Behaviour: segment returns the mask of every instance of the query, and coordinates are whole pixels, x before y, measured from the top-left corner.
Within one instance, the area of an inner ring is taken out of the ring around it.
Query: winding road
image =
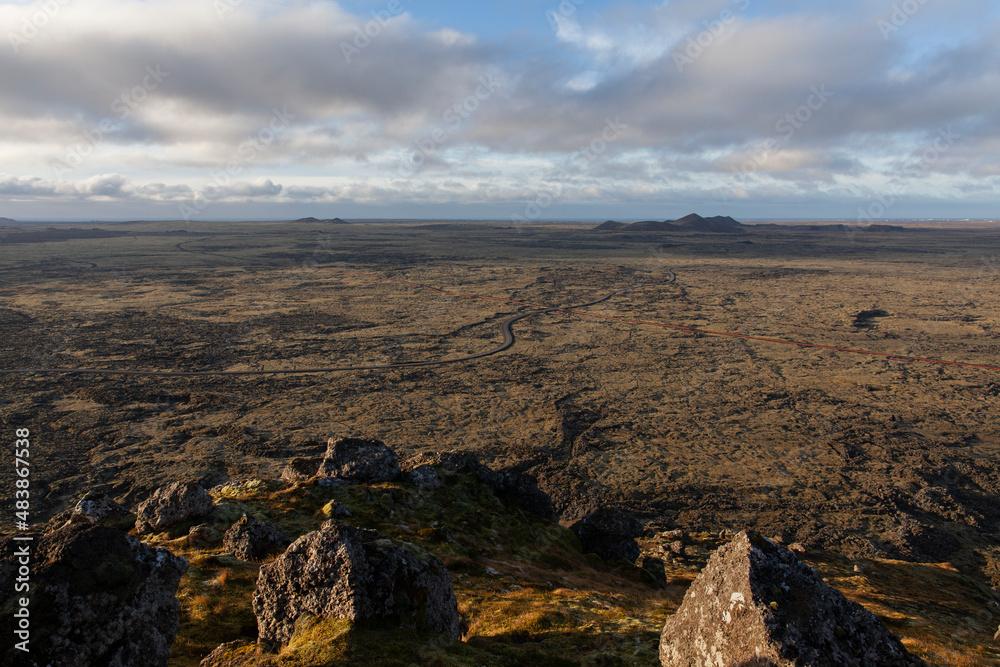
[[[19,374],[60,374],[120,376],[165,377],[246,376],[311,374],[423,367],[461,363],[479,359],[500,353],[512,347],[515,341],[512,325],[516,322],[534,316],[552,312],[568,312],[602,303],[616,295],[625,293],[645,285],[634,284],[627,287],[613,291],[598,299],[582,304],[544,308],[513,315],[500,322],[500,331],[504,339],[497,347],[475,354],[449,359],[348,366],[286,369],[225,371],[150,371],[123,369],[51,368],[0,369],[0,375]],[[425,285],[418,286],[448,294],[447,291]],[[673,282],[676,277],[671,270],[669,282]]]
[[[472,361],[503,352],[513,346],[515,339],[512,329],[514,323],[532,316],[553,312],[573,313],[628,324],[655,327],[688,333],[698,337],[707,336],[727,337],[774,344],[884,358],[891,361],[911,363],[927,363],[1000,372],[1000,366],[904,355],[861,349],[699,328],[690,326],[593,313],[579,312],[584,308],[604,302],[616,295],[653,284],[641,283],[619,289],[593,301],[576,305],[538,308],[506,318],[499,326],[504,340],[496,347],[480,353],[449,359],[346,366],[265,370],[219,371],[148,371],[125,369],[39,368],[0,369],[0,375],[25,374],[67,374],[113,376],[178,377],[245,376],[312,374],[437,366]],[[539,305],[505,298],[452,292],[427,285],[352,271],[326,268],[337,273],[349,274],[431,290],[447,295],[498,301],[514,305],[535,306]],[[673,270],[668,270],[666,283],[674,283],[677,277]],[[177,247],[185,252],[195,252],[183,248]]]

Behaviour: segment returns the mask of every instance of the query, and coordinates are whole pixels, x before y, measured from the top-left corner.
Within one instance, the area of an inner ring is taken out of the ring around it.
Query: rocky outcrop
[[[427,465],[420,465],[410,471],[406,475],[406,480],[410,483],[422,490],[431,491],[441,488],[442,482],[437,471],[433,466]]]
[[[640,548],[636,540],[643,532],[643,525],[626,512],[618,509],[600,508],[571,525],[570,529],[578,538],[585,553],[595,553],[605,560],[621,558],[634,562],[640,556]]]
[[[421,453],[407,462],[413,471],[424,465],[437,466],[454,472],[474,474],[478,479],[489,487],[494,494],[505,494],[517,497],[523,508],[542,517],[551,518],[554,512],[551,498],[539,489],[535,478],[512,469],[495,470],[484,464],[474,454],[467,452],[452,451],[446,452]]]
[[[200,518],[210,513],[214,507],[212,498],[204,488],[195,483],[175,482],[157,489],[152,496],[140,504],[137,509],[136,530],[141,534],[160,531],[188,520]]]
[[[283,470],[280,476],[280,480],[294,482],[307,480],[316,476],[318,469],[323,460],[322,458],[310,458],[296,457],[291,460]]]
[[[181,576],[187,567],[187,561],[161,548],[150,548],[118,529],[84,523],[71,523],[46,534],[38,540],[31,555],[30,662],[20,662],[26,655],[10,646],[16,636],[4,627],[1,664],[58,665],[62,667],[117,666],[140,665],[154,667],[168,665],[171,645],[179,628],[179,605],[175,596]],[[25,544],[9,538],[0,543],[0,608],[14,610],[14,576],[17,571],[18,551]]]
[[[394,481],[400,477],[401,473],[396,453],[382,442],[374,439],[349,438],[331,439],[328,443],[328,448],[325,456],[319,466],[317,474],[323,477],[340,479],[362,483],[386,482]]]
[[[411,544],[383,538],[375,531],[356,529],[329,520],[321,528],[296,540],[281,557],[261,568],[253,601],[261,639],[282,646],[292,637],[296,620],[307,612],[323,618],[342,618],[361,622],[386,623],[396,627],[402,624],[421,630],[432,630],[456,639],[460,632],[460,620],[451,575],[436,557]]]
[[[104,524],[127,529],[133,520],[129,511],[105,493],[92,492],[85,495],[74,507],[70,516],[70,521],[76,523]]]
[[[92,491],[87,493],[78,501],[76,505],[53,516],[45,525],[41,532],[47,533],[71,523],[108,526],[128,533],[135,525],[135,516],[124,507],[112,499],[107,493]]]
[[[291,543],[290,539],[276,527],[244,514],[240,520],[231,526],[225,534],[223,541],[223,549],[237,558],[248,561],[262,561],[268,556],[282,551]]]
[[[872,614],[824,583],[818,575],[788,550],[755,533],[744,531],[718,550],[689,589],[680,608],[665,624],[660,640],[660,659],[663,667],[678,667],[696,664],[727,665],[765,665],[781,667],[907,667],[926,664],[906,651],[899,639]]]

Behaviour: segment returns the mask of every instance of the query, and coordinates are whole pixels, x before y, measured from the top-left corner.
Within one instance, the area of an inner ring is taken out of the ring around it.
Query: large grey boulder
[[[640,548],[635,538],[640,537],[644,531],[641,523],[625,511],[609,508],[600,508],[588,514],[571,525],[570,529],[578,538],[585,553],[595,553],[607,560],[622,558],[634,562],[640,555]]]
[[[282,551],[291,543],[290,539],[276,527],[243,514],[240,520],[231,526],[223,538],[223,547],[227,552],[240,559],[248,561],[262,561],[268,556]]]
[[[909,667],[927,664],[906,651],[899,639],[872,614],[823,582],[818,574],[788,550],[755,533],[744,531],[715,553],[689,589],[679,609],[665,624],[660,640],[660,660],[664,667],[699,665],[754,665],[774,667]]]
[[[7,610],[0,647],[0,664],[75,667],[98,665],[113,667],[140,665],[152,667],[167,666],[171,651],[170,647],[180,626],[176,590],[188,563],[164,549],[148,547],[134,537],[114,528],[84,523],[71,523],[45,534],[31,547],[30,652],[26,654],[13,647],[13,642],[20,641],[6,625],[24,594],[15,592],[14,583],[20,560],[19,552],[26,543],[7,538],[0,543],[0,609]]]
[[[200,518],[210,513],[214,506],[212,498],[204,488],[195,483],[176,482],[158,488],[151,497],[141,503],[137,509],[136,529],[139,534],[157,532],[192,519]]]
[[[460,632],[460,619],[451,576],[439,559],[409,543],[384,538],[375,531],[356,529],[329,520],[321,528],[298,539],[276,560],[261,567],[253,602],[261,639],[283,647],[292,637],[296,620],[307,612],[322,618],[338,618],[364,622],[408,625],[417,629],[439,632],[456,639]]]
[[[382,442],[374,439],[349,438],[331,439],[328,443],[328,448],[325,456],[319,466],[317,474],[322,477],[334,478],[363,483],[370,483],[394,481],[400,477],[401,473],[396,453]]]

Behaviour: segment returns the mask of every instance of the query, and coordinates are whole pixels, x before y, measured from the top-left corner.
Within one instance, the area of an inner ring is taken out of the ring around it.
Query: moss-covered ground
[[[682,555],[666,559],[667,588],[657,588],[647,574],[623,561],[605,562],[583,552],[570,530],[522,510],[515,498],[499,498],[472,476],[441,471],[444,487],[428,492],[404,483],[323,487],[311,482],[244,482],[215,493],[217,508],[207,520],[220,534],[245,512],[276,524],[293,539],[317,528],[340,504],[351,512],[340,521],[380,531],[384,536],[409,541],[438,556],[451,571],[466,631],[461,641],[415,632],[411,629],[359,626],[343,620],[300,618],[293,641],[278,654],[256,645],[256,624],[251,601],[260,564],[241,561],[224,553],[220,544],[195,548],[188,543],[186,524],[148,540],[166,546],[191,561],[178,592],[182,625],[173,649],[172,666],[194,666],[221,643],[230,643],[226,664],[252,666],[385,665],[657,665],[659,632],[709,554],[722,542],[717,534],[688,534]],[[806,560],[844,594],[875,612],[918,655],[938,665],[1000,665],[1000,652],[991,638],[998,596],[994,590],[944,564],[915,564],[896,561],[865,561],[857,573],[854,562],[832,554],[806,554]],[[675,539],[650,531],[641,543],[646,553],[655,553]]]

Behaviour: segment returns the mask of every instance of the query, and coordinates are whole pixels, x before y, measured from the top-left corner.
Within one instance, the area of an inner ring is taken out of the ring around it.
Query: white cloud
[[[970,0],[962,7],[983,9],[943,29],[941,39],[924,40],[927,31],[948,18],[932,6],[886,40],[876,27],[880,3],[852,0],[827,11],[825,3],[776,3],[749,11],[729,0],[678,0],[650,8],[624,4],[595,15],[557,16],[555,44],[506,46],[447,28],[428,29],[407,13],[391,18],[367,41],[354,41],[371,16],[352,15],[331,2],[247,2],[221,17],[205,0],[90,0],[66,4],[47,26],[19,49],[0,49],[0,162],[18,173],[0,178],[0,201],[52,200],[170,202],[190,197],[222,170],[229,173],[219,201],[509,201],[530,193],[532,182],[561,173],[571,155],[599,139],[608,119],[618,118],[629,127],[566,184],[564,196],[586,201],[599,197],[698,195],[720,187],[760,198],[816,189],[835,195],[832,183],[862,183],[917,160],[942,127],[951,127],[962,136],[920,174],[903,175],[914,193],[929,174],[949,177],[978,192],[975,179],[993,178],[1000,170],[995,92],[1000,86],[1000,33],[993,4]],[[780,142],[747,183],[733,183],[734,172],[768,139]],[[804,108],[817,85],[833,94],[788,136],[779,123]],[[414,178],[400,178],[400,162],[433,136],[442,136]],[[19,28],[26,8],[0,4],[0,35]],[[485,73],[499,73],[504,85],[477,99],[475,94]],[[692,62],[679,69],[674,54],[684,53],[690,38],[703,45]],[[447,112],[475,97],[475,104],[453,122]],[[342,44],[358,48],[347,61]],[[275,123],[282,110],[293,118]]]

